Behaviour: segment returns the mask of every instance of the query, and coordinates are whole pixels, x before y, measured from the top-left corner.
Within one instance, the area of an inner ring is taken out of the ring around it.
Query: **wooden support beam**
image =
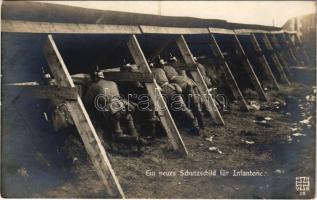
[[[275,51],[274,51],[273,47],[266,34],[262,34],[259,36],[263,38],[262,39],[267,51],[269,52],[268,56],[270,56],[276,67],[277,71],[278,71],[282,81],[287,84],[291,84],[290,83],[285,72],[283,67],[278,58]]]
[[[256,75],[250,62],[248,59],[241,59],[244,69],[246,70],[251,80],[253,85],[257,92],[260,98],[261,99],[267,101],[267,98],[265,92],[264,92],[262,87],[259,81],[257,76]],[[235,34],[234,36],[234,40],[237,45],[236,45],[238,53],[238,54],[244,56],[242,57],[246,57],[245,53],[239,40],[237,36]]]
[[[257,33],[269,33],[269,31],[262,30],[256,29],[235,29],[234,32],[238,34],[250,34],[254,33],[252,34]]]
[[[306,63],[306,61],[304,57],[301,53],[299,48],[297,48],[296,44],[295,46],[295,42],[292,39],[290,34],[286,32],[285,31],[284,36],[289,48],[292,50],[294,55],[299,63],[299,65],[308,65],[308,63]]]
[[[20,94],[18,94],[22,97],[32,98],[47,99],[54,99],[67,100],[72,101],[77,100],[77,96],[79,91],[79,87],[62,87],[52,86],[32,85],[11,84],[3,86],[7,89],[18,88],[20,89]]]
[[[143,73],[137,72],[121,71],[119,72],[105,72],[103,73],[104,77],[104,79],[119,82],[137,82],[152,83],[153,81],[153,79],[152,74]]]
[[[290,49],[289,47],[286,40],[284,36],[285,36],[283,32],[282,33],[278,33],[272,34],[270,35],[273,42],[276,46],[276,50],[280,53],[281,57],[283,57],[283,58],[287,64],[287,66],[296,66],[298,65],[298,61],[297,60],[293,54],[291,47]]]
[[[77,129],[83,141],[85,147],[98,175],[101,179],[103,183],[108,194],[112,197],[116,197],[125,198],[125,196],[117,178],[109,160],[105,150],[84,106],[82,101],[79,95],[77,94],[77,101],[66,101],[66,104],[69,111]],[[64,62],[54,41],[52,35],[49,35],[47,43],[44,49],[44,54],[54,78],[56,79],[56,82],[59,87],[70,87],[74,88],[75,86],[71,77]]]
[[[226,81],[230,88],[234,97],[236,98],[242,110],[249,111],[247,104],[234,77],[228,64],[224,57],[218,44],[213,34],[210,34],[210,48],[211,48],[213,53],[219,62],[220,63],[222,63],[222,65],[224,68],[225,75],[226,77]]]
[[[259,44],[256,39],[256,38],[254,34],[252,34],[250,35],[251,43],[254,49],[258,56],[259,64],[260,62],[261,66],[267,77],[268,78],[275,89],[279,89],[279,87],[275,77],[270,67],[268,61],[267,63],[266,57],[265,57]]]
[[[169,27],[151,26],[142,25],[140,26],[142,33],[151,34],[177,34],[175,35],[184,34],[208,34],[208,29],[206,28],[192,28],[174,27]]]
[[[285,47],[285,50],[284,50],[289,57],[290,61],[291,62],[297,66],[300,66],[301,64],[300,60],[299,60],[295,54],[294,50],[292,46],[292,43],[287,39],[289,38],[287,38],[285,33],[281,33],[280,35],[281,37],[280,41],[282,42]]]
[[[184,143],[174,121],[170,113],[162,95],[157,84],[155,79],[153,83],[145,83],[146,88],[149,95],[150,96],[159,115],[160,120],[166,132],[166,133],[170,140],[174,149],[175,150],[185,155],[189,154],[188,153]],[[131,54],[136,63],[139,67],[141,72],[144,73],[152,74],[151,70],[148,64],[139,44],[135,35],[132,35],[129,40],[127,44]]]
[[[94,24],[86,24],[64,23],[42,22],[29,21],[7,20],[2,20],[2,27],[1,31],[4,32],[32,33],[52,33],[75,34],[141,34],[141,31],[138,26],[118,25]]]
[[[290,81],[292,78],[292,77],[291,73],[289,69],[289,64],[286,60],[281,50],[281,48],[282,48],[277,39],[275,35],[273,34],[266,34],[266,36],[271,44],[272,44],[273,49],[275,52],[278,59],[283,67],[284,71]]]
[[[224,121],[215,103],[215,101],[210,93],[202,75],[198,68],[197,67],[197,71],[190,71],[190,73],[193,79],[196,83],[201,94],[201,96],[204,100],[205,103],[206,101],[206,106],[208,111],[217,124],[221,125],[225,125]],[[193,65],[197,64],[193,57],[187,44],[182,34],[176,41],[176,43],[185,61],[185,63]]]
[[[210,28],[212,27],[208,28],[210,33],[215,34],[226,34],[233,35],[235,34],[233,30],[229,29],[217,28]]]
[[[303,46],[303,42],[302,41],[299,37],[297,33],[293,33],[295,42],[296,43],[298,44],[299,51],[301,52],[303,57],[305,60],[307,65],[314,65],[314,62],[310,62],[312,61],[310,60],[306,50]]]
[[[182,64],[177,63],[173,64],[172,62],[171,66],[172,66],[177,70],[193,71],[197,71],[197,65],[195,64],[189,64],[185,63],[187,64],[181,63]]]

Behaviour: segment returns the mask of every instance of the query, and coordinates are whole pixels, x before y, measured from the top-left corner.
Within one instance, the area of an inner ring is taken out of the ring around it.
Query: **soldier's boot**
[[[142,146],[146,144],[146,141],[143,139],[139,137],[137,132],[135,128],[133,129],[131,129],[132,134],[133,134],[137,135],[138,136],[131,135],[124,134],[121,128],[120,122],[119,120],[115,120],[114,123],[114,133],[113,137],[115,141],[122,143],[129,144],[131,144],[139,146],[141,145]],[[135,130],[134,132],[132,131]]]
[[[131,135],[135,137],[139,137],[139,134],[136,128],[135,127],[135,126],[132,115],[129,113],[125,116],[125,117],[128,123],[129,130],[131,131]]]
[[[132,136],[135,137],[136,141],[137,149],[138,147],[138,152],[140,152],[142,147],[143,146],[147,145],[147,141],[144,139],[140,137],[140,135],[135,127],[134,121],[132,116],[131,113],[128,113],[125,118],[126,118]]]
[[[150,120],[149,119],[151,128],[150,133],[150,139],[154,140],[154,139],[156,136],[156,126],[159,121],[158,116],[157,118],[156,114],[154,109],[151,113]]]
[[[150,113],[150,120],[149,118],[150,124],[150,131],[149,138],[150,140],[154,140],[156,136],[156,124],[161,120],[157,117],[156,112],[154,106],[151,107],[153,108],[152,111]]]
[[[199,126],[202,129],[204,129],[205,125],[204,127],[203,115],[204,117],[203,111],[203,107],[206,106],[204,101],[199,94],[196,94],[192,96],[193,100],[193,108],[194,116],[197,118]]]
[[[196,104],[195,107],[194,112],[194,116],[197,118],[199,126],[201,129],[204,129],[205,127],[204,123],[203,118],[204,115],[199,106],[201,106]]]
[[[203,119],[203,115],[202,111],[198,111],[197,118],[199,126],[201,129],[204,129],[205,127]]]
[[[200,131],[199,124],[197,119],[189,109],[187,109],[184,113],[186,117],[191,123],[192,127],[191,129],[191,133],[195,135],[200,135]]]
[[[118,142],[126,144],[130,144],[139,146],[143,146],[147,144],[147,141],[139,137],[136,137],[129,135],[121,133],[120,134],[116,134],[114,135],[114,139]]]

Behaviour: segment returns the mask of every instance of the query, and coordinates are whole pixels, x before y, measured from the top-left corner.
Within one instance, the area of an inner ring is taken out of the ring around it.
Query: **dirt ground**
[[[174,152],[166,137],[162,137],[156,140],[154,144],[145,148],[142,156],[134,155],[110,154],[112,164],[124,192],[128,198],[313,198],[315,185],[315,88],[294,83],[291,87],[282,87],[280,91],[269,93],[270,99],[269,103],[260,102],[260,110],[255,109],[249,112],[241,112],[234,108],[222,114],[226,123],[224,127],[212,126],[208,117],[205,121],[206,127],[203,131],[203,136],[192,136],[185,130],[181,129],[181,134],[189,152],[189,156],[184,158]],[[77,141],[78,150],[63,149],[70,154],[69,171],[70,175],[62,184],[32,196],[34,197],[71,198],[103,198],[107,197],[102,185],[95,173],[93,167],[79,141]],[[310,188],[305,195],[299,195],[295,188],[295,178],[309,176]],[[216,170],[216,176],[180,176],[180,170],[196,171],[201,170]],[[249,170],[262,172],[262,176],[233,176],[233,170]],[[172,177],[158,175],[160,171],[169,172],[173,171],[177,174]],[[220,170],[229,170],[229,176],[220,176]],[[156,176],[146,176],[147,169],[156,172]]]

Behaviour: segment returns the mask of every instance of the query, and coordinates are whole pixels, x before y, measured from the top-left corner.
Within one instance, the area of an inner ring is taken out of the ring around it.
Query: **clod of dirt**
[[[291,135],[298,137],[296,136],[305,136],[305,134],[299,133],[295,133]]]
[[[263,118],[267,121],[269,121],[273,119],[270,117],[267,117]]]
[[[211,137],[204,139],[207,141],[213,142],[211,141],[213,141],[213,137],[215,136],[209,136]]]
[[[245,140],[247,141],[242,140],[242,142],[245,142],[247,144],[255,144],[255,142],[253,141],[249,141]]]
[[[299,123],[304,124],[309,124],[310,120],[311,120],[312,116],[309,117],[301,121],[299,121]]]
[[[250,104],[249,109],[254,110],[260,110],[260,106],[261,107],[257,101],[250,101]]]
[[[261,121],[257,120],[253,120],[254,123],[265,127],[270,127],[272,126],[268,124],[266,120],[259,120]]]
[[[296,127],[292,128],[289,129],[292,131],[297,131],[299,129]]]
[[[209,151],[214,152],[216,152],[220,154],[224,154],[219,148],[215,147],[209,147]]]

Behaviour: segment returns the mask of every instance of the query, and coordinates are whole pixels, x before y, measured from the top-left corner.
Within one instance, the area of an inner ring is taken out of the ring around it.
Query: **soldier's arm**
[[[182,89],[178,84],[174,83],[171,84],[175,87],[175,91],[180,94],[182,93]]]

